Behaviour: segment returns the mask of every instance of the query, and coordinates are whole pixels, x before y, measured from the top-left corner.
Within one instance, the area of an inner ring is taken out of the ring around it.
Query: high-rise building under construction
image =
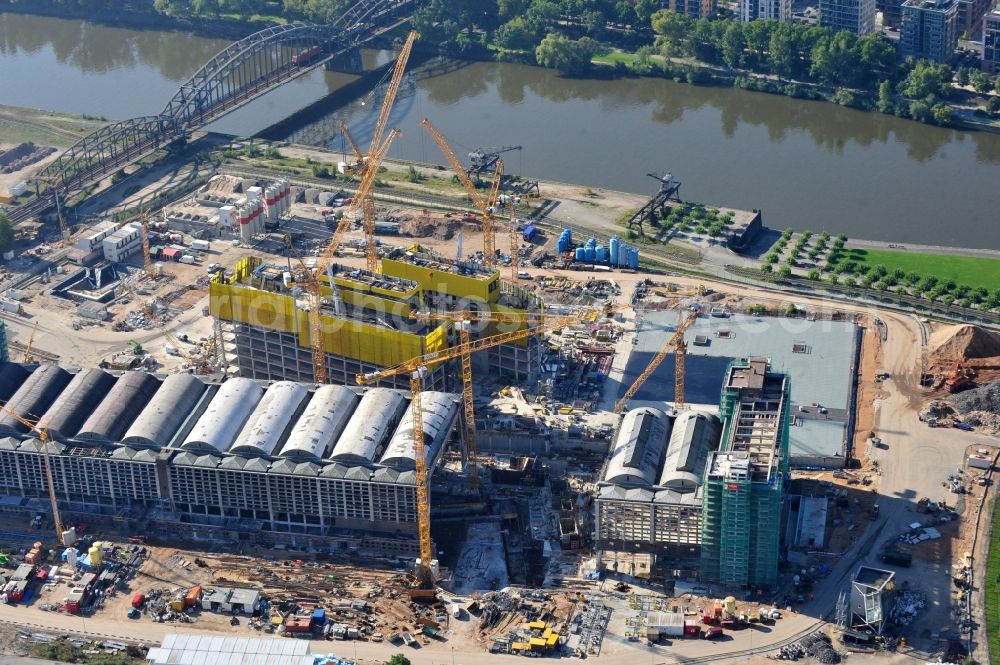
[[[720,417],[724,423],[720,449],[709,456],[702,497],[701,578],[706,581],[741,587],[772,587],[778,580],[782,496],[788,470],[789,420],[789,376],[771,371],[767,359],[752,357],[731,363],[726,372],[720,400]]]
[[[476,265],[445,260],[413,248],[393,259],[385,258],[378,273],[331,263],[321,281],[322,317],[329,383],[354,385],[356,375],[390,367],[454,344],[456,335],[450,322],[415,321],[410,314],[421,311],[457,311],[464,310],[510,312],[514,321],[500,331],[493,323],[475,326],[476,337],[526,325],[524,311],[541,311],[535,294],[500,280],[499,272]],[[239,261],[231,279],[216,278],[210,288],[210,313],[233,328],[227,351],[235,354],[240,375],[248,378],[311,382],[314,376],[310,325],[305,293],[285,266],[265,264],[254,256]],[[539,339],[529,338],[483,351],[473,362],[495,375],[521,380],[532,377],[540,359]],[[441,364],[423,378],[427,390],[444,390],[447,369]],[[385,387],[408,388],[408,376],[402,375],[383,380]]]

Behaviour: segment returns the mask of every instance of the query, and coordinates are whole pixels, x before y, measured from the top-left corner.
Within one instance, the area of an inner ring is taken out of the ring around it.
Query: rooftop
[[[735,365],[731,368],[725,384],[728,387],[736,387],[738,392],[728,431],[728,440],[722,442],[722,450],[747,455],[750,477],[753,482],[770,482],[780,461],[779,438],[788,379],[785,375],[767,371],[767,362],[760,358],[750,358],[745,365]]]
[[[895,572],[865,566],[861,566],[858,570],[854,578],[854,583],[878,589],[882,589],[887,584],[893,580]]]

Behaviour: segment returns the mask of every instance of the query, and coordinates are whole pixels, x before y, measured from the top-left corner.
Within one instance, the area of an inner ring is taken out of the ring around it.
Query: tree
[[[12,250],[15,243],[15,235],[12,223],[8,216],[4,212],[0,211],[0,253],[4,253]]]
[[[949,126],[953,123],[954,111],[950,105],[943,103],[937,103],[931,110],[933,118],[935,123],[941,126]]]
[[[771,32],[768,50],[772,72],[780,78],[788,78],[793,75],[796,56],[794,49],[795,31],[791,24],[781,23]]]
[[[979,70],[974,70],[969,76],[969,81],[977,93],[983,94],[988,93],[993,86],[988,75],[986,73]]]
[[[893,87],[889,80],[883,80],[879,86],[878,97],[876,104],[876,108],[882,113],[888,113],[893,110],[895,102],[895,97],[893,93]]]
[[[662,10],[655,13],[652,17],[652,26],[656,37],[655,44],[661,51],[667,57],[683,54],[685,50],[686,38],[691,29],[692,21],[685,15],[669,10]]]
[[[634,6],[637,25],[642,26],[650,26],[652,17],[659,5],[655,0],[636,0],[635,7]]]
[[[411,665],[411,661],[403,654],[395,654],[388,660],[386,665]]]
[[[597,51],[597,44],[586,36],[576,41],[559,34],[551,33],[546,36],[535,50],[536,61],[543,66],[556,69],[565,76],[577,77],[582,75],[589,69],[592,57]]]
[[[960,67],[956,72],[956,81],[959,85],[964,87],[968,85],[970,81],[970,68],[966,67]]]
[[[993,114],[1000,113],[1000,96],[993,96],[987,101],[986,108],[987,112]]]
[[[921,60],[916,63],[899,86],[899,93],[908,98],[922,100],[930,96],[937,98],[943,98],[947,96],[947,90],[952,78],[951,71],[947,64],[933,64]]]
[[[538,42],[539,32],[538,27],[519,15],[499,27],[494,34],[494,43],[502,48],[514,50],[528,50],[536,46]]]
[[[932,117],[932,111],[930,105],[923,101],[915,101],[910,104],[909,113],[912,119],[922,122],[929,122]]]
[[[741,24],[732,21],[726,29],[722,41],[722,56],[725,63],[731,70],[740,67],[743,62],[745,43]]]

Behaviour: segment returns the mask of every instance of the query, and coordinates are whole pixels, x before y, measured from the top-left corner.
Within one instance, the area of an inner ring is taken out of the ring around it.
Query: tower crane
[[[22,363],[26,364],[29,363],[32,357],[31,355],[31,351],[35,337],[38,327],[38,321],[36,320],[30,335],[23,354]]]
[[[56,530],[57,542],[62,543],[64,529],[58,507],[48,447],[49,438],[47,430],[43,427],[38,427],[38,423],[25,419],[7,406],[2,406],[1,409],[23,425],[38,432],[38,437],[42,444],[43,458],[43,466],[46,479],[48,493],[54,522]]]
[[[304,270],[304,277],[309,306],[310,334],[310,343],[314,368],[314,378],[316,383],[325,384],[328,378],[321,308],[322,302],[320,285],[321,279],[330,260],[340,245],[345,234],[358,210],[363,208],[365,200],[372,191],[379,167],[392,142],[400,133],[398,129],[393,129],[374,153],[370,153],[355,196],[350,206],[341,219],[324,251],[319,256],[314,270]],[[368,242],[368,246],[374,253],[374,238]],[[374,228],[372,219],[372,232]]]
[[[670,351],[674,348],[675,358],[675,405],[679,408],[684,407],[685,371],[686,345],[683,339],[686,330],[694,323],[698,316],[698,311],[691,311],[683,322],[678,325],[677,329],[625,393],[615,405],[615,412],[619,414],[623,412],[629,401],[656,370]]]
[[[416,476],[417,520],[420,558],[417,577],[423,585],[433,583],[430,565],[433,555],[430,533],[430,513],[428,475],[423,427],[423,414],[421,404],[422,381],[430,369],[444,362],[480,351],[576,323],[581,316],[577,315],[555,316],[544,319],[540,325],[516,331],[508,332],[469,341],[441,350],[418,356],[395,366],[355,376],[358,385],[369,385],[394,376],[409,375],[413,429],[412,433]],[[460,316],[452,313],[444,316]]]
[[[387,88],[371,140],[367,155],[362,158],[359,150],[347,131],[346,125],[342,125],[341,129],[358,158],[359,168],[363,175],[373,168],[377,173],[378,165],[372,160],[383,148],[383,138],[391,110],[398,92],[413,45],[418,35],[417,31],[410,31],[399,53],[393,73]],[[357,197],[362,199],[363,225],[367,269],[372,272],[377,272],[378,260],[375,236],[375,208],[373,195],[370,189],[363,196],[359,190]]]
[[[348,143],[355,157],[356,170],[360,172],[364,166],[364,159],[365,157],[356,144],[348,130],[346,123],[341,123],[339,130]]]
[[[482,214],[482,225],[484,240],[484,265],[491,268],[495,265],[495,222],[494,213],[503,171],[503,161],[498,159],[496,165],[496,170],[489,195],[485,200],[470,178],[464,167],[451,149],[446,139],[429,120],[425,118],[420,123],[430,134],[447,160],[451,168],[455,173],[472,199],[475,206]]]
[[[465,310],[456,312],[411,312],[410,319],[421,321],[453,321],[459,333],[460,348],[466,351],[460,353],[467,462],[467,472],[470,488],[476,488],[478,484],[478,476],[476,472],[476,438],[471,359],[471,327],[473,323],[489,322],[496,323],[516,323],[523,321],[527,326],[526,330],[534,334],[554,330],[569,323],[576,323],[595,312],[584,311],[575,315],[563,316],[553,316],[544,314],[500,312],[482,312]],[[608,305],[602,311],[609,315],[617,309],[628,307],[630,305]],[[559,325],[547,326],[548,322],[555,322]]]

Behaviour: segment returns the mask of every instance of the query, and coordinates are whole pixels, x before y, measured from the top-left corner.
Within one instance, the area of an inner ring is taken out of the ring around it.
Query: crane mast
[[[357,211],[363,208],[365,199],[372,190],[379,167],[392,142],[400,133],[398,129],[393,129],[375,152],[370,153],[356,195],[349,208],[342,217],[327,246],[317,260],[317,264],[312,271],[306,270],[304,277],[309,307],[310,343],[314,369],[314,379],[316,383],[325,384],[328,379],[324,333],[321,310],[322,302],[320,284],[321,276],[325,271],[330,259],[339,247]]]
[[[1,406],[3,410],[16,420],[31,430],[36,430],[42,443],[43,463],[49,499],[56,531],[57,542],[62,543],[64,529],[59,510],[54,484],[51,462],[48,447],[49,438],[47,430],[43,427],[38,427],[38,423],[25,419],[7,406]]]
[[[420,395],[423,377],[429,369],[444,362],[490,348],[515,341],[576,323],[584,314],[546,317],[538,326],[462,342],[458,345],[416,357],[395,366],[355,376],[358,385],[368,385],[393,376],[408,375],[410,380],[411,400],[411,410],[413,421],[415,464],[417,482],[416,492],[417,504],[417,519],[421,558],[417,577],[425,584],[432,581],[430,566],[433,555],[430,537],[430,512],[428,479],[423,434],[423,414]],[[459,317],[465,313],[445,315],[438,318]],[[439,316],[427,314],[416,317]]]

